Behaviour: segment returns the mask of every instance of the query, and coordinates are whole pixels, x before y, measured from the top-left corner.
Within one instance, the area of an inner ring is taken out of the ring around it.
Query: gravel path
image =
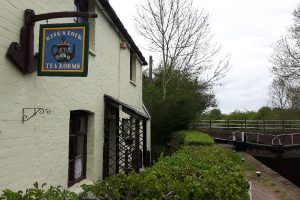
[[[252,200],[280,200],[271,188],[266,186],[259,181],[253,180],[251,180],[251,190]]]

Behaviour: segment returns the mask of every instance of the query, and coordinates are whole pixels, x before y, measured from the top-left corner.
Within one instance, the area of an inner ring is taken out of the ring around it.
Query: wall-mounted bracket
[[[51,110],[43,108],[23,108],[22,111],[22,123],[23,123],[29,120],[38,114],[42,115],[47,114],[51,114]]]
[[[26,9],[24,18],[25,24],[21,29],[20,36],[20,43],[12,42],[7,52],[8,57],[24,74],[28,73],[32,73],[34,70],[34,30],[35,22],[43,20],[51,19],[56,18],[81,17],[90,18],[97,18],[97,14],[88,12],[58,12],[48,13],[36,15],[35,14],[34,10]]]

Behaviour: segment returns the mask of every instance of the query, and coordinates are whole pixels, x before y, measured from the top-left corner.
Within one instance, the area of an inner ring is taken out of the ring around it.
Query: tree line
[[[196,121],[203,120],[299,120],[300,113],[300,109],[292,109],[274,108],[266,106],[259,108],[258,111],[241,111],[237,110],[228,114],[222,113],[220,109],[216,108],[198,115]]]

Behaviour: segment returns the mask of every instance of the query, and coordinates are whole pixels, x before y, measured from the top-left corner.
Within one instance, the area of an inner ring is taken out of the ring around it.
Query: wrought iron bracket
[[[88,12],[55,12],[36,15],[35,14],[34,10],[26,9],[24,17],[24,24],[22,28],[20,34],[20,43],[12,42],[9,47],[7,52],[7,56],[24,74],[28,73],[32,73],[34,70],[34,30],[35,22],[43,20],[51,19],[56,18],[81,17],[88,18],[97,18],[97,14]]]
[[[23,108],[22,111],[22,123],[23,123],[29,120],[38,114],[42,115],[47,114],[51,114],[51,110],[43,108]]]

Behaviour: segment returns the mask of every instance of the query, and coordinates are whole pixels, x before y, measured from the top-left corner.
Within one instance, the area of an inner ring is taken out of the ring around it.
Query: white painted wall
[[[95,55],[89,54],[89,68],[88,77],[38,77],[36,73],[24,75],[6,58],[6,52],[11,42],[19,42],[19,35],[23,22],[23,15],[26,8],[34,9],[36,14],[60,11],[70,11],[74,9],[73,0],[0,0],[0,191],[6,188],[16,190],[28,188],[36,181],[50,185],[61,185],[67,188],[68,166],[69,120],[71,110],[85,110],[90,112],[88,130],[88,147],[87,178],[96,180],[102,177],[103,154],[104,94],[108,94],[137,109],[142,111],[142,66],[137,60],[137,68],[136,87],[129,82],[129,50],[120,50],[119,45],[121,40],[119,35],[113,26],[96,6],[97,19],[95,25]],[[39,114],[22,124],[22,109],[35,107],[45,108],[51,110],[51,114],[43,115]],[[35,27],[35,52],[38,52],[38,40],[39,22]],[[49,23],[58,23],[72,22],[72,18],[71,19],[49,20]],[[148,124],[148,133],[151,132]]]

